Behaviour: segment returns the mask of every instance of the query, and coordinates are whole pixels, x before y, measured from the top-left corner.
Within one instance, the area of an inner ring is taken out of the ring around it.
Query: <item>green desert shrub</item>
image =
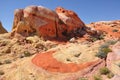
[[[110,72],[110,70],[106,67],[104,67],[100,69],[100,74],[105,75],[109,74]]]
[[[9,64],[12,63],[11,60],[8,59],[4,61],[5,64]]]
[[[83,77],[81,78],[77,79],[79,80],[89,80],[87,78]]]
[[[101,75],[95,75],[94,78],[94,80],[102,80],[102,79]]]
[[[90,37],[90,39],[94,42],[98,40],[98,39],[94,37]]]
[[[113,28],[113,32],[118,32],[120,30],[114,29]]]
[[[106,58],[108,53],[112,51],[110,48],[103,48],[101,49],[100,49],[98,53],[95,55],[98,57],[102,59],[102,58]]]
[[[102,34],[97,38],[100,40],[104,39],[105,35],[103,34]]]
[[[27,57],[31,56],[31,53],[28,51],[24,51],[24,56]]]
[[[109,48],[109,46],[114,44],[118,41],[114,41],[110,40],[110,41],[105,42],[105,44],[101,45],[99,48],[98,53],[96,55],[97,57],[102,58],[106,58],[108,53],[113,51]]]
[[[104,36],[106,35],[101,35],[98,37],[90,36],[90,39],[94,42],[95,41],[104,39]]]
[[[100,73],[101,75],[105,75],[109,78],[111,78],[115,75],[106,67],[104,67],[100,69]]]
[[[114,77],[114,74],[111,72],[107,74],[107,77],[110,78]]]

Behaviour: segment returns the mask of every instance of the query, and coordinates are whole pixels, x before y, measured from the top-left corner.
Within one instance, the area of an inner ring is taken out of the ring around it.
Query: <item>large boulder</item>
[[[76,13],[70,10],[67,10],[61,7],[57,7],[55,11],[56,11],[60,19],[61,20],[65,23],[67,27],[68,33],[75,33],[73,32],[79,29],[81,29],[85,27],[85,25],[81,19],[80,19]]]
[[[7,30],[3,27],[1,21],[0,23],[0,34],[7,33]]]
[[[18,9],[16,10],[14,16],[15,14],[14,21],[12,32],[19,33],[24,35],[27,36],[33,33],[37,33],[37,35],[44,37],[52,37],[50,38],[56,37],[56,27],[55,22],[58,18],[57,19],[57,14],[53,11],[48,9],[41,6],[29,6],[24,9]]]
[[[72,37],[74,36],[74,32],[77,30],[79,30],[84,27],[85,27],[84,23],[83,23],[77,15],[77,14],[72,11],[63,9],[66,11],[68,15],[67,15],[61,11],[61,7],[56,8],[56,12],[54,11],[41,6],[29,6],[24,9],[19,9],[15,10],[14,17],[14,21],[12,31],[13,34],[18,33],[24,35],[22,36],[26,36],[36,33],[37,35],[46,39],[51,39],[52,37],[52,39],[56,38],[63,39],[67,39],[68,36]],[[72,34],[73,36],[71,36]]]

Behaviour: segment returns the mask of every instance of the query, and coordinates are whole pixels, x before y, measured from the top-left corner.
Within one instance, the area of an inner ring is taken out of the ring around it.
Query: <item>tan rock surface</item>
[[[112,51],[114,52],[109,53],[107,59],[107,67],[115,74],[120,76],[120,42],[116,43],[116,44],[112,46]]]
[[[1,76],[0,77],[1,80],[36,80],[34,79],[39,80],[57,80],[55,79],[60,80],[75,80],[82,76],[86,74],[87,73],[89,73],[89,70],[93,69],[93,66],[90,67],[86,69],[81,71],[82,72],[70,73],[60,73],[46,72],[48,71],[41,69],[43,68],[39,68],[33,65],[30,61],[32,57],[30,57],[26,58],[20,59],[10,64],[5,65],[1,66],[0,67],[3,71],[4,69],[5,75]],[[97,66],[99,63],[98,61],[98,63]],[[95,67],[94,69],[96,70]],[[85,74],[83,74],[84,72]],[[100,63],[101,65],[101,62]]]
[[[4,80],[32,80],[36,79],[37,80],[57,80],[55,79],[60,80],[75,80],[83,76],[88,77],[93,76],[93,74],[95,74],[99,69],[105,65],[104,60],[101,60],[96,57],[95,56],[95,52],[96,52],[99,45],[95,44],[93,44],[95,45],[91,48],[94,53],[93,53],[90,51],[92,53],[87,54],[83,53],[84,55],[84,60],[85,58],[86,57],[90,59],[86,59],[89,61],[86,61],[88,63],[85,63],[85,61],[83,61],[82,62],[84,66],[83,68],[85,69],[78,70],[80,71],[70,73],[70,72],[67,73],[53,72],[48,71],[40,67],[38,67],[32,63],[31,64],[31,60],[37,55],[30,56],[32,57],[17,58],[14,60],[12,60],[12,63],[8,64],[6,64],[0,65],[0,70],[4,71],[5,74],[1,76],[0,77],[1,80],[3,79]],[[70,59],[74,58],[74,57],[73,55],[78,54],[79,50],[81,53],[81,51],[89,46],[89,44],[87,47],[87,43],[84,47],[81,43],[77,44],[71,43],[72,44],[67,44],[66,46],[64,45],[58,45],[58,47],[52,48],[51,49],[51,50],[55,50],[58,49],[58,52],[53,55],[55,58],[55,55],[57,59],[55,60],[60,61],[60,57],[58,57],[56,54],[60,55],[59,54],[59,50],[61,53],[62,48],[65,46],[65,49],[63,50],[66,50],[64,54],[65,59],[66,57]],[[79,57],[75,57],[72,61],[72,62],[67,62],[68,63],[72,63],[73,62],[73,63],[75,62],[76,64],[77,59],[81,58],[80,62],[81,64],[82,56]],[[90,61],[96,61],[97,59],[98,61],[88,67],[85,67],[85,65],[87,66]],[[27,38],[27,40],[30,40],[34,42],[36,42],[40,39],[37,40],[36,36],[35,39],[36,37],[35,41],[33,37],[33,40],[32,37],[28,37],[30,38]],[[91,57],[88,57],[86,56],[89,55],[91,54]],[[61,61],[62,63],[66,63],[66,62],[63,61],[65,60]],[[76,49],[75,45],[79,47]],[[48,60],[48,58],[43,58],[46,60]],[[16,46],[16,49],[19,47],[20,46]],[[67,52],[73,52],[71,53],[67,54],[69,53]],[[11,60],[9,56],[8,58],[10,60]],[[18,51],[19,50],[14,50],[14,51]],[[81,50],[78,49],[81,48]],[[3,61],[5,59],[4,57]],[[55,64],[54,61],[53,64]],[[80,65],[81,67],[83,66],[81,65]],[[47,41],[46,43],[48,44]],[[24,46],[23,49],[24,51]],[[31,50],[30,47],[29,49]],[[45,53],[40,53],[43,54]],[[0,58],[1,60],[1,55]],[[72,69],[71,67],[70,70]],[[81,47],[83,46],[83,48]],[[89,49],[88,50],[89,52]],[[15,55],[14,56],[15,58]],[[79,63],[79,60],[78,61]]]

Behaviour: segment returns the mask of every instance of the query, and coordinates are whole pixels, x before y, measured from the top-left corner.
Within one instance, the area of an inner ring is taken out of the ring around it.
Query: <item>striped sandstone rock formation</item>
[[[57,39],[55,38],[63,39],[67,39],[72,37],[76,35],[78,31],[79,33],[81,29],[85,27],[84,23],[82,22],[75,12],[69,10],[65,10],[65,9],[60,7],[56,8],[56,10],[54,11],[41,6],[29,6],[24,9],[19,9],[15,10],[14,17],[14,21],[12,31],[13,34],[18,33],[23,35],[24,36],[28,36],[32,34],[36,34],[35,33],[39,36],[44,38],[45,39]],[[65,11],[62,11],[63,10]]]

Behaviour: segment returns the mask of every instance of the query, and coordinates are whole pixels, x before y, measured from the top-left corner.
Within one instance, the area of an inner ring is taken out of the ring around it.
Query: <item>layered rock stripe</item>
[[[66,46],[62,46],[58,47],[53,50],[48,51],[40,53],[39,53],[32,59],[32,63],[37,66],[44,69],[45,70],[52,72],[70,73],[77,72],[90,67],[95,65],[101,62],[101,59],[98,59],[98,58],[94,56],[96,52],[96,49],[92,48],[94,49],[88,47],[87,45],[70,44],[66,44]],[[84,57],[88,56],[89,56],[86,60]],[[91,51],[92,50],[94,51]]]
[[[73,63],[67,63],[67,64],[56,60],[53,56],[52,54],[56,51],[47,51],[49,52],[40,53],[35,56],[32,60],[32,63],[39,67],[40,67],[48,71],[53,72],[58,72],[65,73],[76,72],[84,69],[90,66],[95,64],[95,63],[99,62],[99,60],[88,62],[79,64]]]
[[[56,12],[49,9],[45,8],[41,6],[29,6],[24,9],[18,9],[16,10],[14,16],[15,14],[14,21],[12,31],[13,34],[18,33],[22,34],[23,35],[29,35],[33,33],[37,33],[38,36],[45,38],[57,38],[64,39],[71,36],[72,37],[71,35],[75,36],[73,32],[78,29],[82,29],[80,28],[85,27],[84,23],[82,22],[75,12],[68,10],[65,9],[61,7],[56,8]],[[63,9],[64,11],[64,12],[62,11]]]

